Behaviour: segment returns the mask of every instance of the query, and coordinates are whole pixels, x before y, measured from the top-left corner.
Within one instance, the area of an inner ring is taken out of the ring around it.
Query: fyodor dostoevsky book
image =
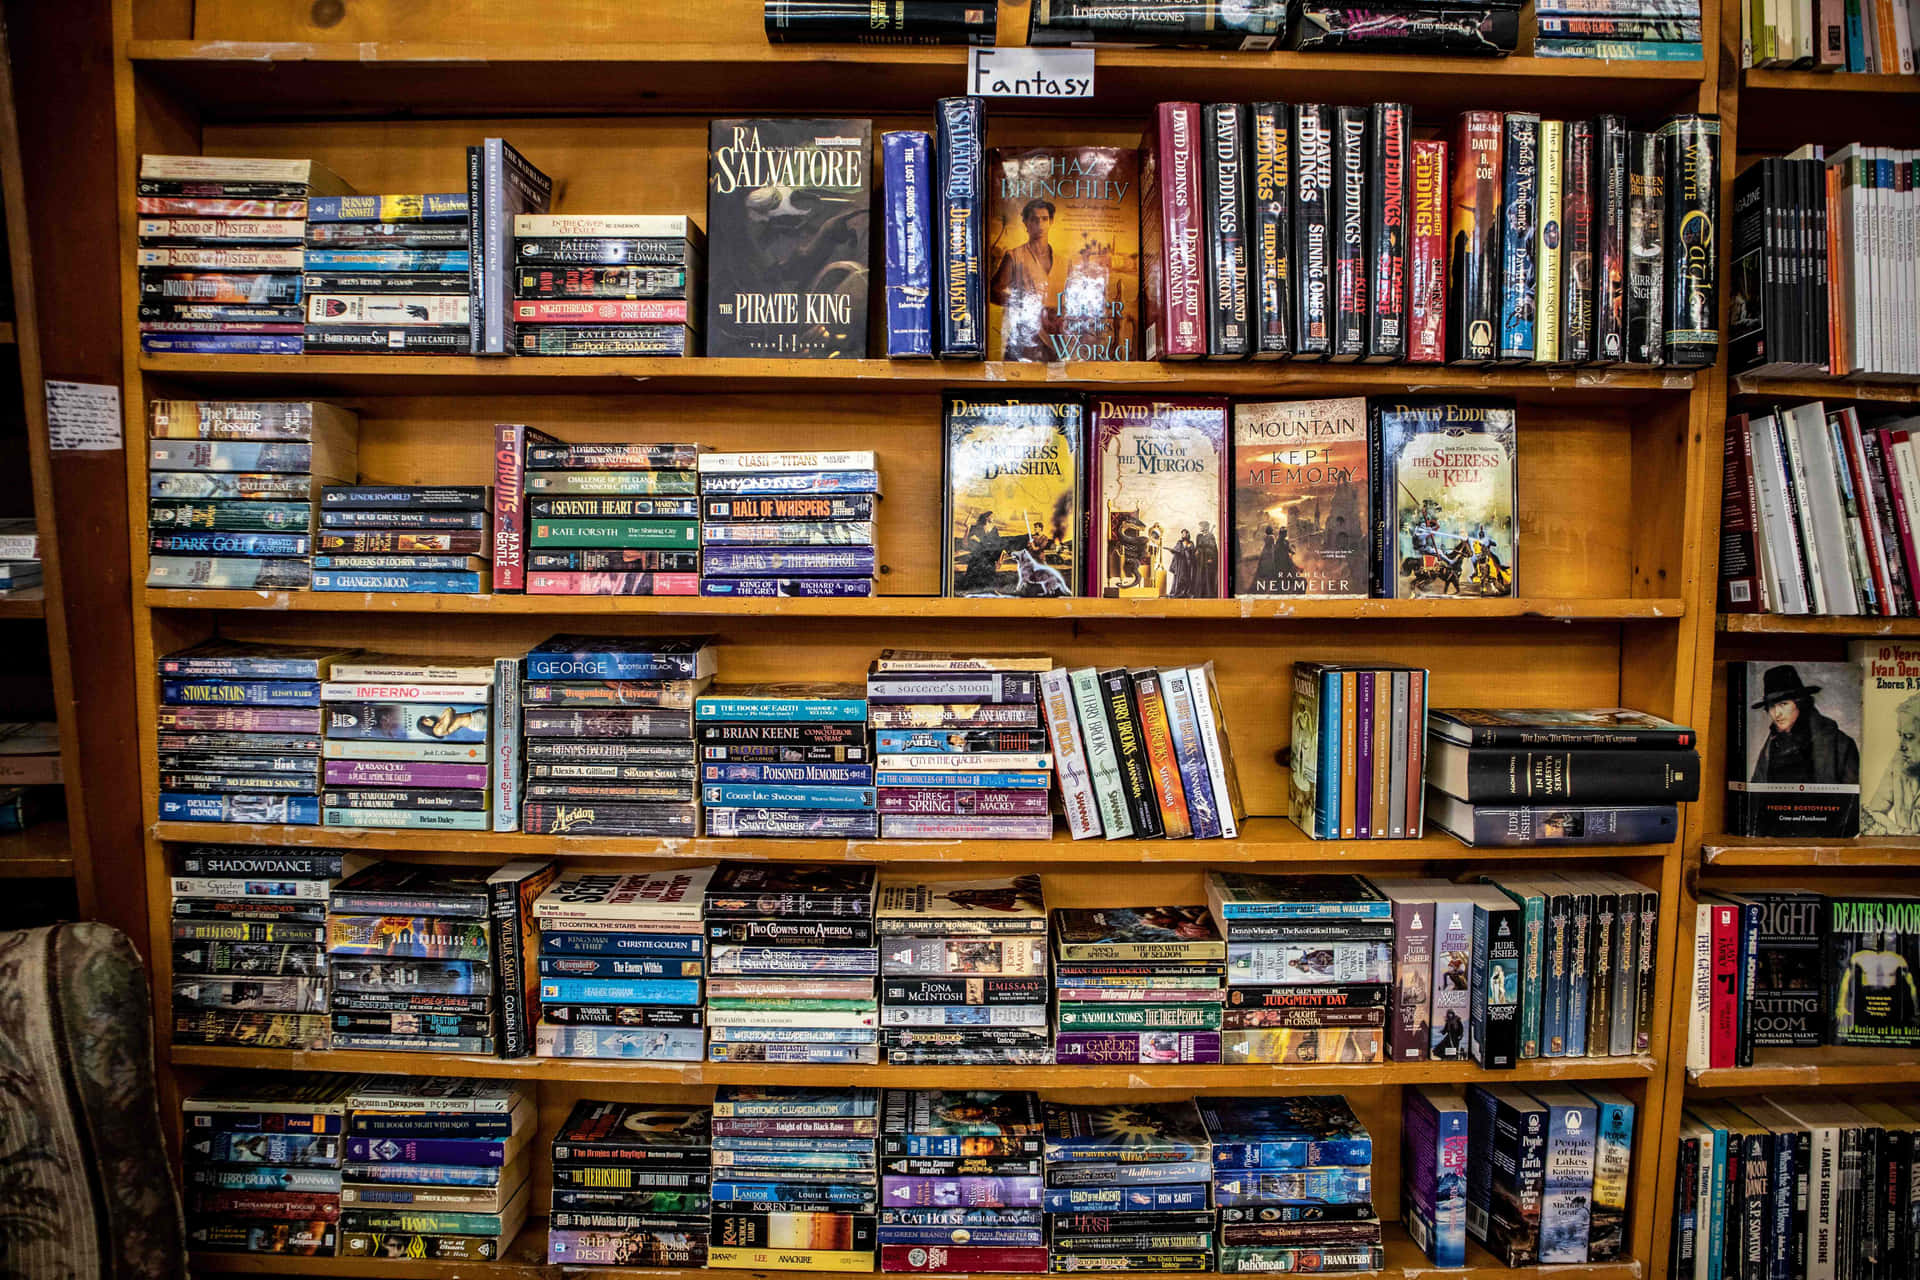
[[[1235,406],[1233,458],[1234,496],[1233,595],[1365,596],[1369,593],[1369,479],[1366,404],[1361,397],[1333,400],[1241,403]]]
[[[1791,664],[1727,663],[1728,743],[1727,821],[1729,833],[1754,836],[1853,837],[1860,831],[1862,703],[1860,668],[1851,663],[1796,662]]]
[[[988,165],[987,269],[989,305],[988,359],[1031,361],[1126,361],[1140,358],[1139,152],[1129,148],[1043,147],[993,150]]]
[[[1827,928],[1832,1019],[1831,1036],[1833,1043],[1902,1046],[1920,1045],[1920,897],[1890,894],[1829,897]]]
[[[1380,399],[1370,406],[1374,465],[1375,575],[1379,595],[1388,598],[1446,595],[1509,597],[1516,594],[1516,420],[1511,402],[1437,398]]]
[[[955,396],[945,402],[945,507],[947,554],[942,564],[947,596],[1070,596],[1080,580],[1080,543],[1083,532],[1082,456],[1085,448],[1085,405],[1074,396]]]
[[[1220,539],[1226,512],[1226,400],[1207,397],[1169,399],[1141,396],[1113,396],[1096,399],[1092,404],[1091,540],[1087,594],[1114,597],[1175,598],[1221,598],[1228,593]]]
[[[718,119],[711,122],[708,183],[709,273],[707,328],[709,356],[779,356],[815,358],[863,358],[867,355],[871,180],[871,121],[863,120]]]

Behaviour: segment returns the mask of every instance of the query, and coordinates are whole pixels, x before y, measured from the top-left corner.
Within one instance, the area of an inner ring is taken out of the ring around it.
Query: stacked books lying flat
[[[876,879],[873,867],[728,863],[715,870],[705,896],[710,981],[708,991],[709,1059],[716,1062],[874,1064],[879,1061],[879,1023],[876,979],[880,966],[874,934]]]
[[[1286,47],[1302,51],[1362,53],[1409,53],[1494,58],[1512,53],[1519,42],[1522,20],[1519,5],[1506,0],[1443,6],[1421,3],[1417,0],[1399,0],[1376,7],[1333,0],[1303,0],[1295,9]]]
[[[143,155],[136,190],[141,341],[144,353],[249,354],[299,354],[302,350],[302,247],[311,197],[344,195],[352,190],[341,179],[311,160],[154,155]]]
[[[878,570],[875,534],[880,488],[875,452],[868,450],[707,454],[698,459],[702,505],[702,595],[751,597],[863,597],[873,595]]]
[[[503,425],[497,429],[501,457],[519,459],[519,472],[509,475],[510,461],[502,461],[495,512],[500,544],[494,581],[495,590],[523,590],[530,594],[691,596],[698,594],[701,556],[696,444],[565,443],[527,427]],[[513,506],[524,484],[524,507]]]
[[[1906,1096],[1835,1097],[1823,1090],[1821,1094],[1777,1094],[1690,1105],[1683,1111],[1678,1143],[1673,1231],[1674,1265],[1685,1275],[1731,1275],[1749,1255],[1773,1261],[1776,1272],[1797,1280],[1832,1269],[1835,1276],[1864,1276],[1905,1269],[1920,1246],[1915,1214],[1920,1211],[1920,1182],[1915,1182],[1915,1150],[1920,1141],[1920,1109]],[[1853,1152],[1882,1154],[1861,1159],[1856,1172]],[[1770,1169],[1791,1170],[1791,1176],[1766,1176]]]
[[[470,347],[470,230],[468,194],[467,192],[325,197],[309,200],[305,233],[305,350],[324,354],[468,354]]]
[[[314,557],[311,588],[318,591],[477,594],[485,577],[489,494],[485,486],[361,485],[324,486],[321,493],[319,525],[322,534],[364,537],[368,544],[392,548],[382,552],[325,552]],[[461,540],[470,546],[476,537],[481,549],[470,553],[410,549],[408,539],[421,534],[468,535]]]
[[[1286,30],[1287,11],[1283,0],[1249,0],[1226,7],[1213,0],[1105,0],[1049,0],[1032,8],[1026,43],[1034,46],[1119,44],[1125,47],[1184,47],[1255,50],[1271,49]],[[769,43],[893,43],[994,45],[1000,35],[996,8],[960,0],[943,0],[874,12],[862,7],[863,0],[764,0],[765,30]]]
[[[305,1256],[335,1256],[343,1202],[342,1174],[347,1108],[356,1077],[335,1074],[289,1075],[275,1073],[222,1077],[196,1090],[181,1103],[187,1241],[196,1250]]]
[[[1628,708],[1544,709],[1451,708],[1429,713],[1425,747],[1426,811],[1436,824],[1471,845],[1666,843],[1677,835],[1677,804],[1698,799],[1701,766],[1692,729]]]
[[[1055,1003],[1055,1060],[1062,1065],[1220,1063],[1225,943],[1206,906],[1168,907],[1055,909],[1052,914],[1053,974]]]
[[[1217,1270],[1224,1273],[1364,1272],[1378,1270],[1384,1263],[1381,1226],[1372,1203],[1372,1138],[1344,1098],[1335,1095],[1268,1098],[1230,1097],[1196,1099],[1212,1153],[1212,1190],[1217,1218]]]
[[[1626,1189],[1631,1158],[1633,1104],[1611,1090],[1552,1087],[1474,1086],[1461,1095],[1433,1087],[1408,1096],[1425,1098],[1447,1130],[1456,1131],[1463,1118],[1468,1142],[1465,1187],[1466,1234],[1507,1267],[1616,1261],[1623,1253]]]
[[[692,1268],[706,1266],[712,1221],[709,1194],[715,1131],[711,1105],[579,1100],[553,1138],[551,1210],[547,1250],[548,1264]]]
[[[869,750],[868,705],[863,686],[816,683],[716,686],[696,699],[694,714],[702,745],[788,745]],[[862,770],[833,769],[831,781],[793,783],[765,780],[765,765],[759,781],[702,782],[706,834],[711,837],[782,837],[872,839],[879,835],[875,787],[852,781]]]
[[[715,1122],[754,1119],[815,1122],[810,1125],[767,1125],[761,1133],[715,1133],[713,1140],[713,1209],[708,1262],[715,1267],[786,1270],[873,1271],[876,1260],[878,1162],[876,1138],[870,1126],[832,1122],[873,1120],[879,1112],[879,1092],[866,1089],[825,1090],[725,1085],[715,1093]]]
[[[528,833],[691,837],[700,831],[700,803],[693,777],[695,761],[693,702],[715,672],[715,649],[709,637],[647,639],[560,634],[540,644],[525,656],[519,723],[525,772],[518,827]],[[503,773],[518,769],[511,761]]]
[[[712,866],[631,874],[567,873],[543,891],[532,907],[539,931],[537,1024],[533,1029],[533,1051],[540,1057],[699,1062],[705,1059],[703,898],[713,874]]]
[[[36,522],[32,517],[18,518],[0,518],[0,599],[39,587],[42,582],[41,554]]]
[[[866,688],[870,725],[875,731],[875,779],[880,835],[885,838],[967,838],[1050,839],[1053,762],[1040,723],[1040,681],[1053,664],[1046,655],[954,655],[886,650],[869,666]]]
[[[318,486],[357,475],[358,419],[352,411],[317,402],[259,403],[155,400],[151,406],[148,460],[150,553],[148,586],[252,589],[308,587]]]
[[[361,870],[367,859],[338,851],[244,846],[193,846],[172,853],[172,1041],[184,1044],[236,1044],[290,1048],[324,1048],[328,1038],[328,992],[325,941],[328,896],[335,881]]]
[[[1423,739],[1427,716],[1428,670],[1395,665],[1365,666],[1312,662],[1295,664],[1290,806],[1293,822],[1314,839],[1419,839],[1424,829]]]
[[[1535,8],[1533,54],[1539,57],[1595,58],[1616,61],[1699,61],[1702,57],[1702,24],[1699,0],[1545,0]]]
[[[878,1241],[882,1272],[965,1273],[1045,1273],[1048,1263],[1043,1210],[1043,1110],[1038,1096],[1029,1092],[887,1090],[883,1100]]]
[[[698,318],[691,308],[704,274],[705,238],[691,218],[674,215],[593,216],[522,213],[513,217],[515,252],[513,314],[517,354],[537,356],[698,356]]]
[[[63,770],[58,727],[54,722],[0,722],[0,832],[17,831],[62,811],[64,804]]]
[[[1812,0],[1789,0],[1785,3],[1743,7],[1744,26],[1741,51],[1742,67],[1810,68],[1817,71],[1912,75],[1915,70],[1914,31],[1920,31],[1919,15],[1910,3],[1869,4],[1851,13],[1845,5],[1819,4]],[[1845,90],[1844,80],[1833,87]]]
[[[914,877],[887,877],[880,880],[875,916],[881,956],[880,1012],[887,1062],[912,1065],[979,1064],[1043,1064],[1052,1061],[1047,973],[1048,919],[1038,874],[989,879],[927,882]]]
[[[1210,1207],[1211,1156],[1206,1130],[1192,1100],[1111,1104],[1044,1103],[1044,1207],[1047,1227],[1049,1267],[1051,1271],[1124,1270],[1212,1271],[1214,1228]]]
[[[490,661],[429,663],[370,655],[344,655],[335,661],[321,690],[326,755],[321,791],[321,822],[327,826],[487,830],[490,826],[491,727],[494,713],[496,665]]]
[[[1210,870],[1205,879],[1211,914],[1225,935],[1226,983],[1221,1060],[1230,1063],[1370,1063],[1384,1061],[1386,1009],[1392,975],[1395,935],[1391,904],[1376,886],[1363,877],[1344,875],[1268,876]]]

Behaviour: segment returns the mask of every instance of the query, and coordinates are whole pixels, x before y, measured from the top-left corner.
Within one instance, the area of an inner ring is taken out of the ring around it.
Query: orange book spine
[[[1390,838],[1392,730],[1393,710],[1393,673],[1383,671],[1375,674],[1375,693],[1373,703],[1373,741],[1375,745],[1372,760],[1374,776],[1371,795],[1373,812],[1372,827],[1374,839]]]
[[[1136,694],[1149,773],[1168,839],[1189,838],[1192,832],[1169,719],[1158,671],[1135,671]]]
[[[1828,370],[1829,376],[1843,376],[1852,372],[1851,344],[1845,325],[1845,300],[1847,291],[1843,283],[1843,275],[1850,274],[1851,265],[1841,254],[1840,190],[1841,178],[1839,166],[1829,165],[1824,168],[1826,210],[1826,251],[1828,263],[1828,300],[1829,350]]]

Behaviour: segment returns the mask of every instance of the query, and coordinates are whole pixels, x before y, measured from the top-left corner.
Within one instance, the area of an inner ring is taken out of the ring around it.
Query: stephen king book
[[[1862,670],[1849,662],[1729,662],[1726,669],[1729,720],[1726,813],[1729,832],[1736,835],[1807,838],[1853,837],[1860,833],[1862,702]]]
[[[1423,140],[1412,142],[1412,171],[1408,218],[1409,223],[1406,360],[1413,363],[1441,363],[1446,357],[1448,294],[1447,267],[1448,172],[1448,144],[1443,140]]]
[[[948,396],[945,405],[945,515],[947,552],[943,560],[944,595],[953,596],[1072,596],[1081,580],[1080,541],[1084,528],[1083,457],[1085,446],[1085,406],[1077,396]]]
[[[1369,490],[1367,405],[1362,397],[1335,400],[1243,403],[1234,406],[1234,527],[1233,594],[1237,596],[1365,596],[1369,594]]]
[[[1502,362],[1527,362],[1534,359],[1536,330],[1537,231],[1540,171],[1539,156],[1541,119],[1537,113],[1508,112],[1504,119],[1500,260],[1501,299],[1498,360]]]
[[[1159,104],[1140,149],[1141,229],[1146,317],[1146,355],[1149,360],[1195,359],[1206,354],[1204,239],[1200,221],[1201,113],[1197,103],[1173,102]]]
[[[1498,112],[1472,111],[1461,113],[1453,149],[1452,206],[1448,275],[1449,300],[1448,363],[1475,364],[1491,362],[1498,356],[1497,328],[1500,323],[1502,119]]]
[[[1827,903],[1828,976],[1832,1014],[1831,1037],[1833,1043],[1904,1047],[1920,1046],[1920,961],[1920,898],[1897,894],[1832,896]]]
[[[1371,267],[1367,260],[1368,108],[1341,106],[1333,109],[1333,171],[1329,212],[1333,250],[1332,361],[1354,361],[1366,355]]]
[[[987,271],[989,308],[988,359],[1019,361],[1131,361],[1140,351],[1140,261],[1138,152],[1128,147],[1044,147],[993,150],[988,165]]]
[[[1293,107],[1293,134],[1296,165],[1293,177],[1292,216],[1294,295],[1294,353],[1300,359],[1323,359],[1332,352],[1332,309],[1333,253],[1330,196],[1333,179],[1333,137],[1330,108],[1322,104],[1300,104]]]
[[[1292,114],[1286,103],[1254,103],[1250,110],[1249,160],[1251,181],[1249,210],[1250,262],[1250,288],[1254,317],[1253,357],[1257,359],[1279,358],[1291,353],[1291,136]]]
[[[1227,403],[1223,398],[1197,397],[1165,399],[1143,396],[1111,396],[1093,401],[1089,502],[1091,517],[1087,594],[1115,598],[1223,598],[1228,594],[1226,565],[1221,548],[1227,501]]]
[[[1207,300],[1207,355],[1214,359],[1243,359],[1252,353],[1252,308],[1249,286],[1250,247],[1247,223],[1247,107],[1234,104],[1207,104],[1203,109],[1203,225],[1205,229]]]
[[[1407,215],[1407,173],[1410,113],[1403,103],[1378,103],[1373,105],[1369,133],[1369,147],[1367,243],[1371,246],[1371,308],[1368,315],[1367,361],[1400,361],[1406,356],[1408,238]]]
[[[870,120],[719,119],[710,123],[708,191],[709,272],[706,335],[708,355],[859,359],[867,356],[872,128]]]
[[[935,155],[936,173],[936,313],[939,318],[938,353],[947,358],[983,358],[986,347],[985,249],[986,189],[983,99],[970,97],[942,98],[936,105]]]
[[[1370,404],[1373,476],[1375,581],[1378,595],[1389,598],[1451,595],[1496,598],[1516,595],[1516,434],[1514,409],[1510,402],[1408,397],[1379,399]]]

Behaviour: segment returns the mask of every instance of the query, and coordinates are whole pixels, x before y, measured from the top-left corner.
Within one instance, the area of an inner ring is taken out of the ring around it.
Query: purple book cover
[[[1038,1208],[1042,1203],[1042,1179],[1035,1177],[916,1177],[888,1176],[882,1179],[882,1204],[887,1207],[980,1208]]]
[[[870,547],[818,547],[784,548],[728,547],[707,547],[703,553],[703,573],[707,576],[745,576],[756,577],[787,574],[815,576],[853,576],[872,577],[876,570],[876,551]]]
[[[1375,672],[1363,671],[1358,674],[1357,691],[1357,730],[1356,807],[1357,838],[1368,839],[1374,834],[1371,829],[1373,764],[1373,738],[1372,733]]]
[[[488,767],[483,765],[389,761],[328,760],[325,764],[325,783],[330,786],[476,789],[488,786]]]
[[[1145,1032],[1063,1033],[1055,1037],[1055,1061],[1061,1065],[1116,1063],[1134,1064],[1219,1063],[1221,1059],[1221,1037],[1219,1032],[1154,1031]]]
[[[800,598],[868,597],[874,594],[871,578],[732,578],[722,579],[704,578],[701,583],[702,595],[753,598],[793,597]]]
[[[429,1165],[437,1164],[488,1167],[503,1166],[511,1139],[408,1139],[378,1136],[353,1136],[348,1138],[346,1160],[351,1163],[399,1163]]]

